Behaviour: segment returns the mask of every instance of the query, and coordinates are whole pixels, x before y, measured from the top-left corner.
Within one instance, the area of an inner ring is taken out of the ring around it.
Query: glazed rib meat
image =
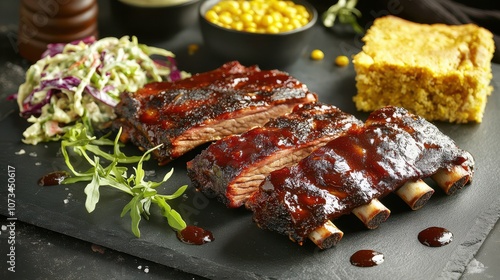
[[[373,112],[363,126],[349,131],[316,150],[296,165],[271,172],[259,187],[258,191],[246,203],[254,213],[253,219],[260,228],[276,231],[301,244],[310,234],[332,220],[350,212],[357,207],[367,204],[396,190],[409,181],[414,181],[432,176],[441,170],[450,170],[458,166],[467,173],[460,181],[459,188],[472,180],[474,161],[471,154],[457,147],[453,140],[446,136],[433,125],[422,118],[411,114],[403,108],[386,107]]]
[[[123,128],[122,141],[130,140],[136,145],[145,150],[163,144],[161,148],[154,151],[153,155],[157,158],[160,164],[165,164],[204,143],[216,140],[229,135],[242,133],[254,127],[263,125],[271,118],[283,115],[291,111],[295,105],[314,102],[318,99],[315,94],[310,92],[305,85],[286,73],[276,70],[260,70],[257,66],[245,67],[237,62],[229,62],[214,70],[194,75],[190,78],[174,82],[163,82],[151,83],[134,93],[127,93],[122,96],[122,100],[115,110],[118,117],[114,125]]]
[[[263,126],[252,129],[240,135],[229,136],[213,143],[193,159],[187,163],[187,173],[196,188],[212,196],[216,196],[230,208],[240,207],[255,192],[262,181],[271,171],[295,164],[314,150],[341,134],[355,127],[363,125],[361,121],[331,105],[315,104],[306,104],[297,106],[291,113],[271,120]]]

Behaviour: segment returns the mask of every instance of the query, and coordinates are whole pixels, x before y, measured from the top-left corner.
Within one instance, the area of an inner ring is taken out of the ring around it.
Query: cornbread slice
[[[372,111],[387,105],[401,106],[431,121],[445,121],[458,123],[481,122],[487,99],[493,88],[489,85],[492,77],[491,62],[494,50],[493,34],[485,29],[472,24],[458,25],[454,26],[441,24],[418,24],[393,16],[385,16],[375,20],[363,38],[365,44],[360,52],[353,57],[353,62],[356,73],[356,81],[357,93],[353,99],[358,110],[365,111]]]

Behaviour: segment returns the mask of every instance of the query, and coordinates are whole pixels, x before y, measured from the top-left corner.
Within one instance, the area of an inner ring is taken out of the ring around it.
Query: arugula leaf
[[[128,212],[131,219],[131,230],[136,237],[140,237],[140,231],[139,227],[142,217],[148,219],[151,214],[150,209],[151,205],[155,204],[159,207],[162,214],[167,220],[170,227],[178,231],[186,228],[186,223],[178,212],[171,208],[167,201],[180,197],[187,190],[187,185],[181,186],[172,194],[168,195],[158,194],[156,188],[166,182],[174,172],[172,168],[159,182],[145,181],[145,172],[143,168],[143,162],[149,160],[151,152],[158,149],[161,145],[155,147],[147,151],[141,156],[127,156],[120,150],[121,144],[119,140],[121,128],[113,141],[108,138],[110,134],[105,135],[98,139],[94,135],[90,124],[84,116],[81,122],[76,123],[72,128],[63,135],[61,143],[61,150],[66,164],[74,176],[65,179],[62,183],[67,184],[79,182],[89,182],[84,189],[86,196],[85,207],[89,213],[94,211],[99,200],[101,186],[108,186],[131,195],[132,199],[124,207],[120,216],[124,217]],[[72,161],[80,163],[83,158],[90,167],[87,171],[77,171]],[[128,168],[118,164],[129,164],[137,163],[133,174],[127,175]],[[103,146],[112,147],[113,152],[109,153],[103,150]],[[104,165],[107,160],[109,164]]]
[[[99,194],[100,180],[99,172],[98,168],[95,168],[93,178],[92,176],[92,181],[85,187],[84,191],[87,196],[86,200],[85,205],[86,208],[89,213],[93,211],[94,211],[95,207],[99,200],[100,192]],[[99,164],[99,159],[100,158],[96,157],[94,163]]]
[[[141,219],[141,215],[143,211],[143,207],[141,201],[141,196],[140,194],[136,196],[131,200],[132,204],[130,210],[130,215],[132,222],[131,227],[132,231],[136,237],[140,237],[139,222],[140,224]]]
[[[157,197],[156,203],[161,207],[163,216],[167,218],[169,225],[174,229],[178,231],[182,230],[182,229],[186,228],[186,224],[178,212],[173,209],[165,202],[165,198],[161,197]]]

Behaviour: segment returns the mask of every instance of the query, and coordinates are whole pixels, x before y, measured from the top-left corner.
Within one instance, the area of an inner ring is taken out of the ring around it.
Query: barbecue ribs
[[[247,202],[247,206],[254,212],[253,219],[260,228],[276,231],[301,244],[308,237],[316,231],[324,231],[324,226],[329,224],[333,220],[396,190],[406,183],[433,176],[439,173],[449,173],[456,168],[463,171],[462,176],[452,183],[455,189],[460,188],[472,180],[474,161],[470,153],[458,148],[452,140],[441,132],[433,125],[422,118],[411,114],[403,108],[385,107],[372,113],[364,125],[332,140],[324,146],[319,148],[295,165],[274,171],[263,181],[258,190]],[[335,242],[322,247],[328,247],[338,241],[340,234]],[[448,187],[447,194],[455,191]]]
[[[190,78],[174,82],[160,82],[148,84],[135,93],[125,93],[115,111],[118,117],[114,125],[123,128],[122,141],[131,141],[144,150],[163,144],[161,148],[154,151],[153,155],[157,158],[160,164],[165,164],[202,144],[220,139],[225,136],[242,133],[254,127],[263,125],[271,118],[283,115],[291,111],[296,105],[309,103],[317,101],[317,96],[309,91],[306,86],[286,73],[276,70],[260,70],[257,66],[245,67],[237,62],[229,62],[214,70],[194,75]]]
[[[343,112],[333,105],[316,104],[299,105],[289,114],[272,119],[262,127],[252,129],[240,135],[228,136],[212,144],[193,159],[187,163],[188,175],[196,188],[211,196],[215,195],[230,208],[240,207],[255,192],[262,181],[271,171],[292,165],[311,153],[314,149],[323,145],[334,138],[354,127],[363,126],[362,122],[351,115]]]

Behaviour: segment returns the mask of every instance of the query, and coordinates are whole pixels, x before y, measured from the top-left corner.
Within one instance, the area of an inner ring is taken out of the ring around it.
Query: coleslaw
[[[125,36],[120,38],[109,37],[98,40],[92,37],[66,44],[49,44],[47,50],[40,59],[27,70],[25,82],[19,87],[17,98],[21,116],[25,117],[31,124],[23,133],[23,142],[35,145],[40,142],[59,140],[64,133],[70,129],[72,125],[84,115],[95,125],[103,124],[115,118],[114,108],[120,100],[120,94],[124,92],[134,92],[148,83],[156,81],[175,81],[190,75],[177,69],[173,53],[167,50],[138,43],[137,38]]]

